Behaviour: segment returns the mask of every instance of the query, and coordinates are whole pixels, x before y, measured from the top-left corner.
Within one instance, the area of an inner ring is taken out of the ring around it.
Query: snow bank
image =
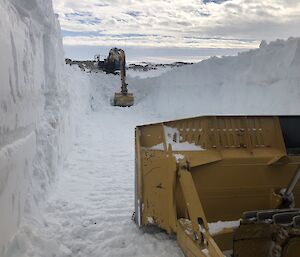
[[[40,0],[0,0],[0,14],[1,18],[0,27],[0,54],[2,58],[0,64],[0,76],[1,80],[0,95],[0,207],[1,211],[0,228],[0,256],[3,256],[8,242],[15,234],[23,216],[32,212],[34,206],[41,201],[49,185],[54,179],[59,166],[68,151],[70,143],[69,137],[75,133],[71,130],[75,119],[71,112],[77,108],[72,106],[71,98],[76,100],[76,90],[72,90],[70,95],[70,85],[66,82],[68,78],[63,75],[63,51],[59,26],[52,7],[52,1]]]
[[[156,69],[152,69],[145,71],[138,70],[134,70],[130,69],[126,71],[128,77],[137,78],[151,78],[160,76],[164,73],[165,73],[173,69],[173,67],[157,67]]]
[[[219,58],[215,57],[196,64],[175,69],[156,78],[130,81],[131,90],[135,93],[137,104],[153,109],[162,119],[171,119],[197,115],[232,114],[271,114],[299,114],[300,80],[300,39],[292,38],[286,41],[278,40],[269,44],[263,42],[259,49],[249,51],[242,53],[237,56]]]

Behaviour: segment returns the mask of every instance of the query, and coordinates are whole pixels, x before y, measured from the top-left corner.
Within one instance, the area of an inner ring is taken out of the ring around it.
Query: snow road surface
[[[92,113],[82,118],[81,125],[74,148],[65,163],[59,181],[46,205],[43,216],[43,224],[27,224],[31,231],[24,228],[18,240],[19,243],[14,245],[14,257],[53,257],[116,257],[120,256],[127,257],[153,257],[157,256],[166,257],[179,257],[183,256],[174,239],[169,238],[165,233],[154,229],[146,231],[138,229],[131,219],[134,209],[134,127],[139,123],[148,122],[151,118],[144,115],[135,108],[126,109],[109,107],[105,111]]]

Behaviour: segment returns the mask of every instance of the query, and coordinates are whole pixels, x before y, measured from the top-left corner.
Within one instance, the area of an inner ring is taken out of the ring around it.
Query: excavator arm
[[[120,66],[121,84],[121,92],[123,95],[127,95],[128,94],[128,90],[127,88],[128,84],[126,82],[126,59],[124,50],[120,49],[119,50],[119,58]]]
[[[124,50],[116,48],[112,48],[114,49],[111,49],[109,54],[108,61],[110,63],[118,63],[120,68],[121,86],[121,92],[119,93],[115,93],[114,102],[114,106],[127,107],[132,106],[134,102],[133,94],[129,93],[128,92],[128,87],[127,89],[128,84],[126,82],[126,56]]]

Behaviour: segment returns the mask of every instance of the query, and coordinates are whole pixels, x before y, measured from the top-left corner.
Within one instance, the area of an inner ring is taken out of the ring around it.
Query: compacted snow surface
[[[175,241],[160,231],[154,229],[146,231],[138,229],[131,219],[134,203],[134,128],[136,124],[150,121],[152,117],[146,116],[136,108],[127,109],[107,107],[100,112],[93,112],[82,117],[80,121],[81,125],[73,149],[65,163],[58,182],[45,206],[42,216],[42,222],[35,223],[31,220],[22,230],[13,246],[12,256],[32,256],[36,257],[57,256],[88,257],[137,256],[141,257],[152,256],[183,256]]]

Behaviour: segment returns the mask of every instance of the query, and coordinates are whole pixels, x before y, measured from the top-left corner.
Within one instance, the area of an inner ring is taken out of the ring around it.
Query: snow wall
[[[147,108],[160,116],[162,120],[202,115],[230,114],[235,115],[245,114],[250,115],[300,115],[300,38],[291,38],[287,40],[277,40],[268,44],[262,41],[259,49],[241,53],[237,56],[232,56],[219,58],[214,57],[194,65],[174,69],[155,78],[141,79],[129,79],[129,88],[135,95],[137,108]]]
[[[76,86],[71,90],[68,76],[63,73],[63,52],[60,29],[52,7],[52,1],[44,0],[0,0],[0,54],[1,58],[0,67],[0,76],[1,80],[0,91],[0,208],[1,212],[0,227],[0,256],[4,256],[7,244],[17,231],[18,227],[23,216],[30,213],[43,200],[49,186],[55,179],[55,174],[69,149],[71,138],[75,135],[74,124],[76,118],[74,114],[84,110],[76,110],[79,101],[88,101],[89,96],[74,90]],[[76,76],[76,72],[70,72]],[[81,85],[79,80],[77,87]],[[71,103],[77,101],[77,105]]]

